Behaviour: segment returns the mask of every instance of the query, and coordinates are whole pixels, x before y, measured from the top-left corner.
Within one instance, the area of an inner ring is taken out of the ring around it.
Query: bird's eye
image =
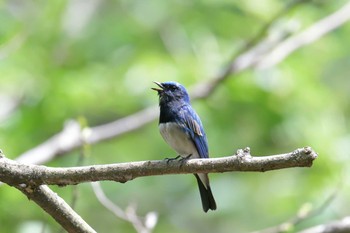
[[[171,89],[173,91],[177,90],[177,87],[175,86],[171,86],[170,90]]]

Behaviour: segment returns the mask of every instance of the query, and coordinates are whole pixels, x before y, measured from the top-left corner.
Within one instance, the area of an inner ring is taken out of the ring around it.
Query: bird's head
[[[189,103],[189,96],[184,86],[176,82],[171,81],[167,82],[160,83],[155,81],[154,83],[160,88],[151,88],[156,91],[157,91],[160,99],[160,104],[165,103],[167,103],[175,101],[184,101],[188,103]]]

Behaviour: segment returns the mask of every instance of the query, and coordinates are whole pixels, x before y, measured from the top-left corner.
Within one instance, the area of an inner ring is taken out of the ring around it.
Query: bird
[[[191,105],[188,93],[184,86],[174,81],[162,82],[162,83],[154,81],[154,83],[159,87],[150,89],[158,92],[160,112],[159,119],[159,130],[161,135],[167,144],[179,154],[183,159],[196,158],[209,158],[208,144],[205,132],[201,120]],[[217,206],[211,190],[208,174],[204,173],[194,174],[195,175],[198,185],[204,213],[210,210],[216,210]]]

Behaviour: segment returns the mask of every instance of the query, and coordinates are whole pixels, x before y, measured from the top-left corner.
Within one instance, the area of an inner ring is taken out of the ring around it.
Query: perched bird
[[[199,117],[190,104],[189,96],[185,88],[180,83],[172,82],[153,82],[160,88],[151,88],[158,92],[159,98],[160,113],[159,122],[159,129],[162,136],[167,143],[183,158],[209,158],[207,139],[201,121]],[[216,209],[216,204],[210,187],[208,174],[202,173],[200,174],[194,174],[198,184],[204,212],[207,212],[209,209],[214,210]]]

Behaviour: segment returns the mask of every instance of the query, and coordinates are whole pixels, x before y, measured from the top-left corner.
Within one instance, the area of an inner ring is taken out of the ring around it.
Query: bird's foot
[[[192,155],[192,154],[187,155],[189,156],[183,157],[179,160],[181,164],[180,165],[180,169],[186,161],[189,160]]]
[[[174,158],[167,158],[163,159],[165,160],[167,164],[171,161],[177,160],[182,156],[179,155]]]

